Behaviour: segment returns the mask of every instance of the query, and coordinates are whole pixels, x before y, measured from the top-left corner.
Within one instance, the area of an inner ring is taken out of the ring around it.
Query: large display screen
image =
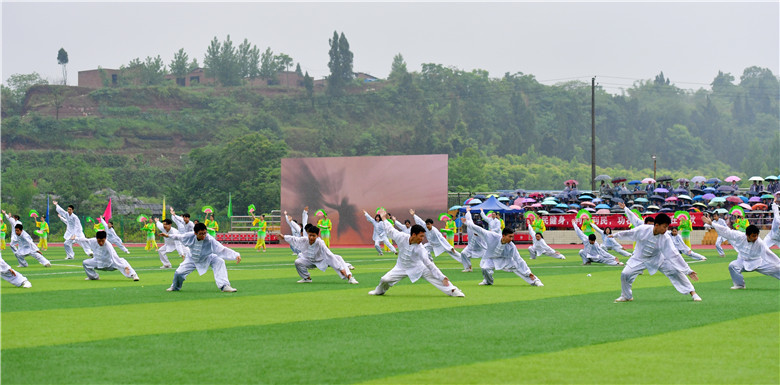
[[[309,223],[316,224],[321,217],[314,216],[318,209],[324,210],[332,222],[331,245],[349,245],[372,244],[373,225],[366,220],[363,209],[373,217],[378,207],[383,207],[401,222],[407,219],[415,223],[408,209],[414,209],[423,220],[430,218],[434,219],[436,227],[442,228],[445,224],[437,220],[438,214],[447,211],[448,175],[448,155],[386,156],[317,158],[293,158],[281,159],[281,209],[300,222],[303,208],[309,206]],[[282,234],[290,234],[290,227],[282,220]]]

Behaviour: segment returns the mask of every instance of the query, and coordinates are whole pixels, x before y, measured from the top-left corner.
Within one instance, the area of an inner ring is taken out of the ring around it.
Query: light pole
[[[656,161],[657,159],[656,155],[652,155],[653,165],[653,178],[655,181],[656,177]]]

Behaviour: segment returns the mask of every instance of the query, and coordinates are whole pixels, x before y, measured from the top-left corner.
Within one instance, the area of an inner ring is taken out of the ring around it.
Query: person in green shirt
[[[207,227],[207,233],[213,237],[216,237],[216,233],[219,229],[219,227],[218,223],[215,219],[213,213],[212,213],[209,218],[207,218],[204,222],[204,223]]]
[[[320,236],[323,240],[328,248],[330,248],[330,241],[332,226],[331,220],[327,217],[327,213],[323,210],[320,210],[316,213],[323,216],[323,218],[317,221],[317,226],[320,230]]]
[[[0,218],[0,250],[5,250],[6,246],[5,237],[6,237],[7,229],[7,224],[3,221],[1,217]]]
[[[255,216],[253,212],[252,213],[253,220],[252,225],[252,229],[257,231],[257,242],[254,248],[257,250],[263,249],[261,250],[265,253],[267,249],[266,246],[265,241],[267,229],[267,223],[265,220],[264,214],[261,214],[259,218]]]
[[[690,249],[691,245],[690,237],[692,229],[692,221],[686,218],[682,218],[678,227],[678,229],[685,245]]]
[[[142,228],[143,231],[147,233],[145,250],[149,251],[153,248],[158,250],[158,245],[156,244],[155,235],[156,228],[153,222],[149,220],[144,220],[144,222],[148,222]]]
[[[36,230],[34,233],[39,236],[39,240],[38,247],[45,252],[48,248],[47,240],[49,232],[49,227],[46,221],[46,217],[44,216],[41,221],[36,220],[36,227],[40,230]]]
[[[446,238],[448,242],[449,242],[451,246],[454,246],[454,236],[457,231],[457,227],[456,222],[452,219],[450,218],[445,221],[445,227],[442,231],[442,233],[446,234]]]

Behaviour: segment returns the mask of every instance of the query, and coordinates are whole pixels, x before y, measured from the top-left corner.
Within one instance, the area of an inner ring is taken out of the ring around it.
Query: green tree
[[[66,68],[69,61],[68,57],[68,53],[63,49],[65,48],[60,48],[58,52],[58,54],[57,58],[58,64],[62,66],[63,80],[63,85],[67,85],[67,68]]]
[[[259,76],[260,72],[260,52],[256,45],[252,47],[246,38],[239,47],[238,50],[238,57],[240,72],[240,76],[243,78],[253,79]]]
[[[260,61],[260,78],[267,80],[269,84],[278,84],[277,76],[279,71],[279,64],[276,59],[270,47],[266,47],[268,48],[262,53]]]
[[[35,85],[43,85],[48,84],[48,80],[43,79],[38,73],[34,72],[30,74],[17,74],[11,75],[6,81],[6,85],[1,85],[2,93],[2,117],[8,116],[19,115],[23,112],[25,98],[28,90]]]
[[[234,47],[229,34],[221,44],[215,36],[207,49],[204,64],[207,76],[215,78],[222,86],[236,86],[240,85],[242,80],[240,64],[236,47]]]
[[[308,71],[307,71],[304,76],[303,85],[306,91],[307,96],[310,100],[313,108],[314,106],[314,100],[313,96],[314,90],[314,86],[313,77],[309,76]]]
[[[292,64],[293,60],[289,55],[282,53],[279,54],[274,57],[277,67],[285,70],[286,82],[289,87],[289,77],[287,72],[289,72],[289,68]]]
[[[190,71],[189,57],[182,47],[180,50],[175,53],[172,61],[169,66],[171,74],[176,77],[176,83],[183,86],[185,83],[185,78]]]
[[[394,56],[391,68],[390,74],[388,76],[388,80],[393,81],[399,81],[408,73],[406,64],[402,55],[399,53]]]
[[[353,55],[349,48],[349,44],[343,32],[340,36],[335,30],[333,36],[329,41],[330,46],[329,55],[330,59],[328,65],[330,72],[328,79],[328,94],[335,96],[343,94],[344,88],[355,75],[352,71],[353,65]]]

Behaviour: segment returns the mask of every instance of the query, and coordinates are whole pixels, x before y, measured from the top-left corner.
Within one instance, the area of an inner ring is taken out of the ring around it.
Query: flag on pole
[[[228,217],[232,217],[232,193],[229,193],[229,205],[228,203],[227,213]]]
[[[47,193],[47,205],[46,218],[46,222],[48,226],[49,224],[49,213],[50,207],[49,200],[49,196]]]
[[[165,220],[166,218],[166,212],[165,195],[163,199],[162,210],[162,217],[161,215],[162,220]]]
[[[104,212],[103,216],[105,220],[105,221],[109,221],[111,219],[112,215],[112,209],[111,198],[109,198],[109,201],[107,207]]]

